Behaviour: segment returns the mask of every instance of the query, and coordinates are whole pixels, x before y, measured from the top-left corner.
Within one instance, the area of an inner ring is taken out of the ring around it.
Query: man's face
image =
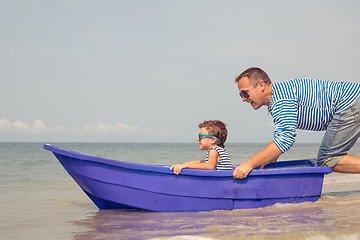
[[[242,77],[238,82],[238,86],[239,92],[243,102],[247,102],[256,110],[260,108],[263,105],[261,101],[260,102],[261,91],[259,91],[258,84],[260,82],[254,82],[256,83],[251,82],[248,77]]]

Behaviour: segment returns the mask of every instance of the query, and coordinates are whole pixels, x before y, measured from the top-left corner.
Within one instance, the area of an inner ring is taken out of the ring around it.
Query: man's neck
[[[272,95],[272,89],[273,83],[271,83],[271,84],[267,86],[266,91],[266,104],[264,105],[270,106]]]

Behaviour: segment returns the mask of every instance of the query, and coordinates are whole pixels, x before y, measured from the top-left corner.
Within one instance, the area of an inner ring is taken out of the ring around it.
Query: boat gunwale
[[[56,154],[62,155],[68,157],[78,160],[93,162],[100,164],[130,169],[140,171],[161,173],[165,174],[169,174],[173,175],[174,173],[169,169],[170,165],[154,165],[137,163],[127,162],[111,159],[87,155],[73,151],[65,150],[61,148],[53,146],[49,144],[44,144],[43,148]],[[275,168],[271,167],[263,169],[255,169],[249,173],[248,177],[262,176],[275,175],[283,175],[306,174],[326,174],[331,173],[331,167],[320,167],[316,166],[313,159],[306,159],[304,160],[299,160],[281,161],[275,164],[282,165],[286,165],[286,167],[280,168]],[[179,176],[184,175],[189,176],[212,177],[233,177],[233,170],[221,171],[198,170],[192,169],[183,169]],[[307,166],[309,167],[300,166],[298,165],[305,165],[305,164],[309,165],[310,164],[314,166]],[[293,166],[297,166],[299,167],[291,167]],[[290,164],[289,166],[285,164]]]

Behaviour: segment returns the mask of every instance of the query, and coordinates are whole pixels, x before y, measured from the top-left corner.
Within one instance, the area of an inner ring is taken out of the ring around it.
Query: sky
[[[273,124],[265,106],[255,112],[249,104],[241,102],[234,78],[247,68],[256,66],[265,70],[274,82],[304,77],[341,81],[360,82],[358,71],[360,51],[360,1],[310,0],[297,1],[205,0],[155,0],[103,1],[81,0],[52,1],[0,0],[0,142],[80,142],[195,142],[199,130],[197,125],[205,120],[219,119],[226,123],[229,131],[228,142],[271,142],[273,132]],[[324,132],[298,131],[297,142],[320,142]]]

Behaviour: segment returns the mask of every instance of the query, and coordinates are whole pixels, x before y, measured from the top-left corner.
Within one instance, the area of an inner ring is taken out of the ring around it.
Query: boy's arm
[[[174,173],[178,175],[180,173],[182,169],[187,168],[191,169],[210,170],[214,170],[218,160],[219,155],[217,151],[213,149],[209,151],[209,158],[207,163],[205,163],[205,160],[200,160],[188,162],[182,164],[172,165],[170,168],[170,170],[174,170]]]
[[[204,160],[197,160],[193,161],[190,161],[183,164],[188,164],[199,163],[203,163],[206,161]]]

